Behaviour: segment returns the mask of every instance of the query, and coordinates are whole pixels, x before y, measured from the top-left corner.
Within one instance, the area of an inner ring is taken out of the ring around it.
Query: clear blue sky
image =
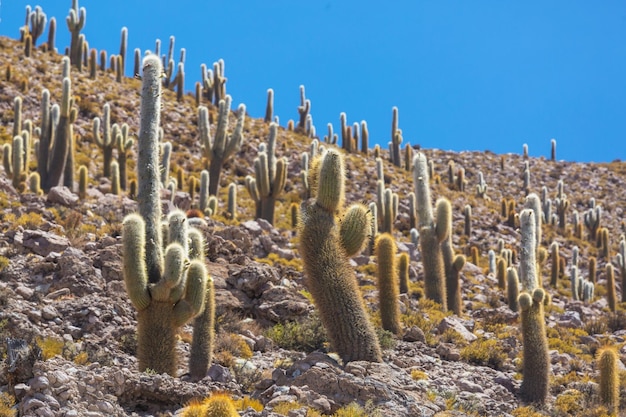
[[[367,120],[371,139],[385,147],[390,138],[391,108],[397,105],[405,141],[431,148],[521,153],[522,143],[528,143],[531,156],[549,155],[551,137],[557,139],[557,158],[572,161],[609,161],[618,158],[626,161],[626,1],[467,1],[312,1],[298,0],[258,1],[158,0],[152,1],[84,0],[79,4],[87,9],[87,21],[84,31],[91,47],[118,53],[120,28],[129,27],[129,61],[135,47],[154,50],[155,39],[160,38],[166,50],[170,34],[176,37],[176,57],[181,46],[187,49],[186,82],[189,91],[199,79],[201,62],[210,65],[222,57],[225,61],[228,93],[232,95],[234,106],[244,101],[252,117],[263,117],[268,87],[275,89],[275,111],[284,127],[288,119],[298,119],[299,85],[303,84],[312,103],[312,114],[318,134],[322,137],[329,121],[338,129],[340,112],[346,112],[350,123]],[[25,1],[0,0],[0,34],[16,38],[24,21]],[[55,16],[58,22],[57,45],[62,48],[70,42],[65,20],[71,0],[43,0],[29,4],[42,6],[48,17]]]

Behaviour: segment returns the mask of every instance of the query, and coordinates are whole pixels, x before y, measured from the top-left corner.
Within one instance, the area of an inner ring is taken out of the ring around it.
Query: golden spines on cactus
[[[379,236],[376,240],[375,250],[377,263],[379,300],[379,305],[382,324],[382,328],[397,335],[401,332],[400,317],[400,313],[398,303],[399,292],[398,283],[398,275],[396,261],[396,255],[397,248],[393,236],[387,233]]]
[[[333,349],[337,351],[344,362],[356,360],[381,362],[381,353],[377,338],[364,307],[353,268],[349,264],[348,249],[364,245],[365,239],[361,244],[353,238],[349,239],[341,235],[354,228],[342,225],[337,214],[343,210],[344,171],[342,155],[331,148],[325,152],[319,164],[313,164],[319,171],[314,176],[319,179],[316,198],[304,203],[301,211],[299,228],[300,242],[300,251],[304,265],[306,286],[311,293],[323,324],[327,332]],[[368,213],[364,209],[351,209],[348,218],[355,216],[350,222],[362,222],[357,213]],[[344,241],[353,243],[348,248],[344,247]]]
[[[397,261],[399,278],[399,290],[401,294],[409,294],[409,263],[410,259],[408,254],[403,252],[399,256]]]
[[[619,408],[620,398],[619,400],[620,384],[619,369],[618,365],[619,357],[614,347],[607,346],[599,350],[597,357],[597,365],[600,374],[599,379],[599,388],[601,401],[608,408],[611,415],[618,415]]]

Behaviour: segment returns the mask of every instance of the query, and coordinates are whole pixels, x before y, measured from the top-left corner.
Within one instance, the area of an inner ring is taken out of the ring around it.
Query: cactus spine
[[[300,218],[300,250],[304,264],[306,285],[313,296],[323,324],[328,333],[331,344],[345,362],[356,360],[381,362],[381,353],[376,334],[369,320],[360,295],[354,272],[349,263],[348,257],[360,251],[366,239],[370,222],[366,208],[360,205],[354,205],[347,209],[343,222],[336,212],[343,212],[345,171],[341,154],[331,148],[323,154],[319,163],[312,165],[318,172],[310,177],[316,178],[315,191],[315,199],[307,201],[303,206]],[[343,247],[343,242],[352,242],[349,248]],[[354,237],[362,236],[361,243]]]
[[[426,157],[422,153],[418,153],[413,160],[413,171],[415,192],[417,203],[417,214],[420,239],[420,245],[423,256],[425,288],[425,293],[426,297],[442,305],[444,311],[447,310],[445,273],[443,257],[440,248],[440,244],[445,238],[445,225],[436,225],[433,219],[429,185],[428,166]]]
[[[395,254],[397,250],[393,236],[385,232],[377,238],[375,248],[377,263],[378,279],[379,305],[383,330],[384,329],[397,335],[401,332],[400,313],[398,303],[399,290],[398,281],[398,274]]]
[[[187,260],[185,228],[185,215],[177,211],[170,215],[169,234],[174,240],[163,250],[161,228],[161,203],[159,193],[158,152],[158,128],[160,120],[161,90],[161,67],[159,57],[149,54],[143,61],[138,162],[139,202],[139,214],[130,214],[124,219],[122,235],[123,253],[123,275],[129,297],[138,312],[138,357],[140,370],[152,369],[159,373],[176,374],[177,358],[175,351],[177,329],[201,311],[204,305],[207,274],[203,261]]]
[[[209,195],[217,195],[222,168],[226,160],[239,150],[243,137],[243,127],[245,116],[246,107],[242,104],[238,107],[237,116],[237,120],[234,132],[229,136],[227,135],[228,123],[228,119],[231,103],[231,97],[227,95],[224,99],[220,99],[219,103],[217,127],[213,138],[211,137],[209,124],[208,109],[202,105],[198,109],[198,127],[200,135],[200,139],[203,155],[208,162],[209,166],[210,181],[209,186]]]

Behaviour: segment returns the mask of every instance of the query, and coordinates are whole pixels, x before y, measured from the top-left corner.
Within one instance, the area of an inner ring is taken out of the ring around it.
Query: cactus
[[[97,117],[93,119],[92,129],[94,140],[98,146],[102,148],[104,158],[103,173],[104,177],[109,178],[111,174],[111,167],[110,167],[113,155],[113,150],[116,146],[118,138],[118,134],[119,128],[114,127],[118,125],[111,126],[110,109],[109,103],[105,103],[103,107],[103,120]],[[101,124],[103,130],[101,136],[100,131]]]
[[[599,379],[598,383],[600,396],[602,402],[608,409],[611,414],[617,416],[619,411],[620,393],[619,358],[615,348],[610,346],[607,346],[599,350],[597,357],[598,357]]]
[[[488,188],[488,187],[484,179],[483,173],[480,170],[478,173],[478,183],[476,187],[477,196],[484,199],[488,199],[490,198],[486,195]]]
[[[622,302],[626,302],[626,239],[622,234],[619,244],[619,250],[616,259],[622,281],[622,296],[621,298]],[[593,258],[593,269],[594,275],[593,274],[594,282],[595,284],[595,267],[596,265],[595,258]],[[589,264],[590,272],[590,281],[591,279],[592,264],[591,262],[592,258],[590,258],[590,266]]]
[[[383,329],[391,332],[397,335],[401,333],[400,314],[398,303],[399,290],[398,279],[398,273],[395,254],[397,250],[396,244],[392,235],[385,233],[376,238],[375,250],[377,263],[378,286],[379,296],[379,306],[382,324]]]
[[[551,273],[550,286],[557,289],[557,283],[561,272],[559,268],[560,268],[560,263],[559,246],[558,242],[554,241],[550,246],[551,268]]]
[[[56,24],[56,19],[57,18],[53,17],[50,19],[49,26],[47,44],[47,50],[50,52],[54,53],[55,51],[55,46]]]
[[[161,225],[161,203],[159,193],[158,152],[158,131],[161,101],[161,66],[158,56],[148,55],[143,61],[138,160],[139,204],[139,214],[129,214],[123,221],[122,239],[123,251],[123,275],[129,297],[138,312],[138,346],[137,351],[140,370],[152,369],[159,373],[175,375],[177,367],[177,356],[175,350],[177,329],[203,310],[204,305],[207,275],[203,262],[196,260],[188,260],[184,246],[186,241],[185,230],[185,216],[180,211],[170,214],[170,244],[163,251]]]
[[[617,301],[616,291],[615,287],[615,283],[614,268],[612,264],[608,263],[605,268],[606,272],[606,280],[607,300],[610,311],[614,313],[616,311]]]
[[[237,122],[233,133],[229,136],[227,135],[228,123],[229,125],[228,116],[230,111],[231,101],[230,96],[226,96],[224,99],[219,101],[218,119],[216,131],[212,139],[210,133],[208,111],[207,107],[201,106],[198,109],[198,127],[200,135],[200,139],[203,155],[208,162],[208,168],[210,176],[209,191],[209,195],[217,195],[222,168],[224,164],[233,154],[239,150],[243,137],[243,126],[245,118],[246,107],[242,104],[238,107],[237,116]]]
[[[517,271],[514,267],[510,267],[506,269],[507,291],[507,298],[509,307],[513,312],[517,312],[519,309],[518,296],[519,298],[519,280],[518,276]]]
[[[19,192],[23,192],[25,188],[24,183],[26,179],[26,171],[23,163],[24,159],[23,157],[24,149],[22,136],[18,136],[13,137],[12,147],[5,147],[5,158],[11,161],[7,173],[11,175],[13,187]],[[5,171],[7,167],[5,164]]]
[[[274,104],[274,92],[271,88],[267,90],[267,99],[265,115],[264,120],[265,123],[269,123],[271,122],[273,118]]]
[[[237,216],[237,185],[234,183],[230,183],[228,189],[227,211],[230,219],[235,219]]]
[[[204,403],[204,409],[202,417],[238,417],[239,415],[235,406],[231,398],[225,394],[212,394]]]
[[[392,233],[393,229],[394,221],[397,215],[397,204],[394,203],[398,198],[397,194],[393,193],[391,189],[384,187],[384,182],[381,180],[377,180],[377,209],[380,231],[382,233]]]
[[[84,27],[86,20],[86,11],[84,7],[78,8],[78,0],[72,0],[72,7],[69,11],[69,14],[66,18],[66,23],[71,34],[70,49],[69,55],[71,64],[78,67],[82,61],[82,47],[79,43],[80,32]]]
[[[591,200],[594,202],[590,204],[593,206],[587,210],[583,215],[584,223],[589,233],[589,239],[591,242],[595,242],[597,237],[597,232],[600,227],[600,225],[602,210],[601,206],[595,206],[595,200]]]
[[[79,174],[79,197],[82,201],[83,200],[85,199],[87,195],[88,181],[88,170],[86,166],[82,165],[81,165],[78,170]]]
[[[169,182],[170,165],[171,161],[172,146],[171,142],[166,142],[162,144],[161,150],[160,171],[160,179],[161,183],[164,188],[168,186]]]
[[[495,251],[490,249],[488,253],[488,273],[491,275],[495,275],[497,271],[497,264]]]
[[[556,161],[556,139],[551,139],[551,161]]]
[[[534,289],[540,287],[537,274],[536,249],[536,231],[534,210],[530,209],[524,209],[520,214],[521,243],[520,258],[520,275],[523,292],[532,293]]]
[[[408,203],[409,211],[409,229],[413,229],[417,227],[416,208],[417,207],[415,194],[414,192],[410,192],[408,196],[409,204]]]
[[[111,164],[111,193],[115,195],[120,195],[120,182],[119,165],[116,161],[112,161]]]
[[[464,208],[464,234],[469,237],[471,236],[471,223],[472,209],[470,205],[466,205]]]
[[[425,293],[426,297],[442,305],[443,310],[447,311],[446,293],[446,287],[444,263],[440,245],[448,233],[445,225],[436,225],[433,218],[430,194],[427,159],[422,153],[418,153],[413,160],[413,170],[415,193],[417,201],[417,214],[421,249],[424,269]]]
[[[497,259],[496,268],[496,275],[498,283],[498,287],[503,290],[506,290],[507,284],[507,279],[506,272],[508,267],[505,259],[501,257]]]
[[[323,324],[327,331],[332,347],[337,351],[344,362],[356,360],[381,362],[381,352],[374,329],[370,323],[361,298],[354,272],[350,265],[348,257],[358,252],[365,242],[367,234],[362,232],[370,225],[367,209],[361,205],[352,205],[341,218],[336,213],[343,212],[345,181],[345,173],[342,155],[333,149],[329,149],[320,158],[320,162],[312,165],[318,172],[311,177],[316,178],[314,199],[303,203],[299,228],[300,250],[304,265],[306,286],[311,293]],[[343,247],[343,242],[352,242],[349,248]]]
[[[369,133],[367,125],[367,123],[364,119],[363,121],[361,121],[361,153],[365,154],[367,157],[369,150]]]
[[[304,85],[299,85],[300,95],[300,105],[298,106],[299,120],[297,127],[298,131],[305,132],[306,122],[307,117],[310,113],[311,104],[310,100],[306,99],[305,94],[305,89]]]
[[[394,106],[392,109],[392,118],[391,139],[390,143],[391,155],[390,154],[391,162],[396,166],[401,167],[402,163],[401,162],[400,145],[403,139],[401,130],[398,127],[398,108]]]
[[[570,203],[566,196],[563,192],[564,185],[561,179],[557,184],[557,196],[555,200],[555,206],[557,213],[559,221],[558,223],[559,227],[562,231],[565,231],[567,222],[566,219],[566,214],[569,207]]]
[[[579,277],[578,268],[576,265],[570,265],[570,278],[571,284],[572,300],[580,300],[580,289],[582,282],[580,275]]]
[[[479,249],[475,246],[471,246],[470,251],[470,259],[472,264],[476,266],[478,266],[480,257]]]
[[[246,179],[246,186],[250,194],[257,204],[257,213],[259,217],[267,220],[270,224],[274,224],[274,214],[276,199],[283,191],[286,181],[287,167],[288,163],[286,157],[281,158],[277,160],[275,153],[277,132],[278,126],[272,122],[269,127],[269,135],[267,147],[262,148],[254,162],[255,177],[248,176]]]
[[[50,107],[50,93],[44,89],[42,93],[41,107],[42,111],[38,156],[38,163],[37,170],[40,176],[44,192],[48,192],[53,186],[58,186],[65,167],[70,146],[70,140],[71,130],[70,125],[76,117],[76,110],[71,108],[71,80],[67,77],[63,79],[63,92],[60,106],[56,105]],[[68,59],[65,56],[63,60]]]
[[[534,214],[535,228],[535,245],[536,251],[540,251],[539,250],[541,246],[542,234],[542,207],[541,202],[538,195],[534,193],[531,193],[526,197],[524,205],[526,209],[532,209]],[[541,283],[538,284],[541,286]]]
[[[443,239],[440,244],[441,246],[441,251],[444,263],[446,280],[446,304],[449,310],[453,311],[457,315],[461,315],[461,296],[460,292],[461,288],[459,280],[460,278],[460,272],[466,261],[463,255],[455,255],[452,246],[452,211],[450,202],[444,198],[440,198],[436,203],[437,232],[444,235]]]
[[[208,276],[204,304],[204,309],[202,313],[194,319],[193,326],[193,333],[190,351],[189,368],[189,372],[192,379],[197,380],[204,378],[206,376],[212,357],[215,337],[214,333],[215,323],[215,291],[212,277]],[[201,233],[195,229],[191,229],[188,234],[190,242],[189,254],[191,260],[195,259],[199,262],[204,262],[205,251],[203,238]]]
[[[127,42],[128,34],[128,30],[126,27],[122,27],[120,37],[121,37],[120,42],[120,49],[119,56],[120,58],[118,72],[123,75],[125,72],[126,62]]]
[[[397,263],[398,267],[399,285],[399,290],[400,294],[409,294],[409,263],[410,259],[408,254],[403,252],[398,257]]]
[[[529,293],[525,292],[520,295],[518,300],[521,311],[520,315],[523,340],[523,378],[520,390],[520,395],[523,401],[530,403],[539,404],[545,403],[548,393],[549,385],[550,361],[545,326],[544,309],[545,293],[542,288],[535,288],[532,292],[532,298]]]
[[[128,154],[130,150],[134,144],[134,139],[129,138],[129,126],[125,123],[121,125],[120,134],[117,140],[116,139],[118,154],[119,171],[120,185],[121,189],[126,190],[127,186],[127,162]],[[182,186],[182,182],[178,185]]]

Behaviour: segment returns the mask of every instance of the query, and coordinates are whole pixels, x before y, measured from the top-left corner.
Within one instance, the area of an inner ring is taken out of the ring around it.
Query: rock
[[[425,335],[422,329],[417,326],[413,326],[407,330],[406,331],[403,337],[403,340],[409,342],[420,342],[425,343]]]
[[[69,240],[65,237],[52,233],[39,230],[25,230],[21,235],[18,233],[15,237],[16,244],[17,243],[39,255],[46,257],[52,252],[62,252],[71,245],[70,244]]]
[[[450,343],[440,343],[437,347],[436,351],[440,356],[443,359],[451,361],[460,361],[460,353],[458,349],[454,345]]]
[[[261,235],[263,230],[258,222],[254,220],[251,220],[244,222],[241,224],[252,236],[257,237]]]
[[[60,204],[67,207],[71,207],[77,203],[79,199],[78,195],[72,193],[67,187],[63,186],[57,186],[51,188],[47,195],[47,202],[55,204]]]
[[[572,328],[581,328],[583,325],[579,312],[570,310],[564,313],[557,321],[557,325],[561,327]]]
[[[438,330],[441,335],[448,330],[453,330],[458,334],[467,342],[472,342],[476,340],[477,336],[470,332],[461,322],[458,318],[452,316],[448,316],[443,319],[438,326]]]

